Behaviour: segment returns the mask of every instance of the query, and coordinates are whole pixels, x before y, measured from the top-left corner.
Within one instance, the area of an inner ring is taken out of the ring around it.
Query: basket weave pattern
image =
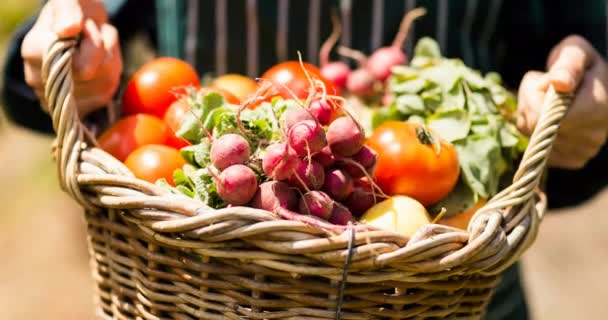
[[[340,234],[318,229],[299,222],[283,220],[271,212],[243,207],[237,207],[215,210],[187,197],[171,194],[155,185],[136,179],[122,163],[96,147],[96,141],[79,119],[72,93],[71,59],[77,42],[73,39],[62,39],[52,45],[44,59],[45,102],[49,107],[57,137],[53,147],[62,188],[84,207],[88,228],[90,254],[100,317],[108,319],[423,319],[433,318],[476,319],[481,317],[502,272],[516,261],[534,240],[546,207],[544,195],[537,187],[559,125],[571,98],[551,91],[552,96],[543,107],[541,117],[512,184],[489,201],[472,219],[467,231],[431,224],[424,226],[411,238],[358,224]]]

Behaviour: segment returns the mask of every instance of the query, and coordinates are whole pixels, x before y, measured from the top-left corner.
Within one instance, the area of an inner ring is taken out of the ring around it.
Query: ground
[[[73,201],[59,189],[54,164],[50,156],[51,138],[15,127],[0,116],[0,200],[3,208],[0,217],[0,251],[4,257],[0,267],[0,319],[7,320],[40,319],[52,320],[93,319],[92,283],[88,267],[88,255],[85,240],[84,225],[80,211]],[[543,222],[536,242],[523,258],[525,282],[534,319],[604,319],[605,299],[608,295],[608,194],[607,190],[596,198],[577,208],[550,212]],[[32,9],[37,2],[33,0],[8,1],[0,3],[0,48],[3,55],[6,36]]]

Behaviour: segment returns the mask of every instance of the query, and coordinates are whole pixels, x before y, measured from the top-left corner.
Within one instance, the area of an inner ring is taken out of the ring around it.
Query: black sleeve
[[[5,112],[9,119],[19,125],[42,132],[48,133],[52,132],[52,128],[49,115],[42,111],[39,101],[31,88],[26,84],[24,79],[23,62],[20,52],[20,47],[25,35],[30,29],[36,19],[32,19],[24,24],[14,35],[7,52],[3,77],[2,102]]]
[[[548,174],[546,188],[550,208],[559,208],[575,206],[591,199],[602,191],[608,184],[608,169],[605,167],[608,162],[608,145],[605,144],[600,153],[587,164],[584,168],[577,170],[550,169]]]
[[[547,57],[551,49],[564,38],[571,34],[579,34],[588,40],[600,53],[604,53],[606,49],[606,40],[605,36],[606,24],[606,2],[597,0],[580,2],[575,2],[564,0],[545,0],[525,1],[507,1],[501,18],[504,22],[504,46],[506,53],[500,70],[510,87],[517,88],[525,72],[529,70],[544,70]],[[604,189],[608,182],[608,169],[604,168],[608,161],[608,146],[604,145],[600,153],[589,162],[584,168],[577,170],[549,169],[545,186],[550,208],[560,208],[578,205],[589,200]],[[520,10],[525,3],[529,10]]]
[[[606,45],[605,31],[606,27],[606,1],[593,1],[575,2],[563,0],[555,1],[544,0],[544,8],[546,15],[546,30],[545,35],[549,45],[554,45],[570,34],[579,34],[585,38],[604,56]],[[571,170],[549,169],[546,189],[550,207],[557,208],[575,206],[591,199],[605,188],[608,183],[608,170],[605,166],[608,162],[608,146],[604,145],[599,154],[595,157],[583,168],[579,170]]]
[[[31,88],[25,83],[22,58],[20,53],[20,49],[23,39],[34,23],[37,17],[33,17],[22,25],[13,35],[7,51],[3,76],[2,99],[2,104],[8,118],[18,125],[40,132],[53,133],[50,116],[41,109],[39,101]],[[137,5],[137,1],[126,1],[116,1],[121,5],[114,6],[108,11],[110,23],[116,27],[120,36],[121,48],[125,48],[125,44],[138,32],[142,32],[150,37],[151,43],[155,43],[154,39],[155,29],[154,25],[155,17],[155,9],[152,1],[144,5]]]

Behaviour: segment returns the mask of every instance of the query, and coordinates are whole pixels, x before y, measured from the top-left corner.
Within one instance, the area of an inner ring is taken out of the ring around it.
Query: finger
[[[49,18],[52,13],[51,10],[50,5],[46,4],[42,9],[37,20],[30,30],[25,36],[21,45],[21,55],[26,62],[41,64],[41,59],[48,45],[49,40],[45,41],[45,39],[52,39],[55,35],[48,29]]]
[[[28,63],[24,63],[24,74],[25,80],[28,85],[33,88],[41,88],[42,86],[41,72],[40,69]]]
[[[548,166],[554,168],[573,170],[582,168],[585,164],[585,162],[579,159],[572,157],[571,152],[561,149],[557,148],[553,148],[547,162]]]
[[[111,52],[107,55],[112,58],[109,60],[110,68],[107,68],[110,70],[113,81],[111,91],[113,94],[117,92],[120,84],[121,75],[123,71],[123,63],[122,56],[119,39],[119,35],[116,29],[113,26],[111,31],[106,31],[111,34],[108,36],[112,39],[108,42],[111,44]]]
[[[74,78],[77,80],[91,80],[98,73],[104,59],[105,54],[105,50],[101,33],[94,21],[87,19],[85,23],[83,38],[80,44],[79,50],[75,53],[73,62],[74,72]]]
[[[108,18],[104,3],[102,0],[88,0],[86,1],[81,1],[82,9],[86,17],[91,19],[99,26],[104,25],[108,20]]]
[[[109,91],[94,95],[90,95],[85,97],[76,97],[76,102],[78,106],[79,116],[83,117],[94,111],[95,111],[104,107],[111,101],[113,94]]]
[[[525,133],[531,134],[539,118],[544,96],[544,92],[548,89],[549,81],[547,74],[536,71],[528,71],[525,75],[521,82],[518,94],[518,112],[519,116],[518,123],[519,128]]]
[[[107,74],[101,77],[97,77],[93,80],[76,82],[74,86],[75,95],[79,97],[94,96],[102,94],[103,95],[109,91],[113,93],[116,81],[114,76],[110,74]]]
[[[601,76],[606,72],[599,69],[604,68],[599,64],[595,64],[584,77],[582,82],[564,118],[561,122],[561,127],[575,132],[579,129],[584,128],[608,128],[608,108],[603,102],[608,100],[608,94],[607,89]]]
[[[119,78],[121,71],[122,73],[123,64],[121,52],[120,48],[119,35],[117,29],[111,25],[105,23],[101,28],[102,38],[104,45],[105,51],[105,55],[103,65],[104,72],[108,72],[116,74],[117,78]]]
[[[579,169],[583,167],[594,157],[599,153],[601,146],[594,145],[583,143],[563,143],[555,144],[548,161],[550,166],[566,169]]]
[[[41,61],[44,49],[43,48],[41,39],[45,37],[37,30],[34,29],[25,36],[21,46],[21,55],[24,61],[24,62],[37,65],[41,65]]]
[[[555,140],[552,155],[554,159],[549,162],[552,164],[563,168],[576,169],[583,167],[587,162],[598,154],[605,143],[608,136],[608,128],[598,128],[580,129],[575,132],[565,132],[560,130]]]
[[[82,31],[84,22],[84,16],[79,0],[56,0],[52,2],[52,14],[53,18],[51,26],[51,30],[60,38],[77,36]]]
[[[39,100],[43,100],[43,89],[40,87],[38,87],[33,89],[36,95],[39,99]],[[47,106],[43,106],[43,108],[45,107]]]
[[[573,92],[580,83],[587,68],[591,66],[597,54],[591,45],[580,36],[570,36],[565,39],[553,49],[549,57],[548,64],[550,81],[557,91],[564,92]]]
[[[603,145],[605,144],[608,137],[608,127],[598,128],[600,127],[579,128],[575,131],[569,130],[564,130],[560,127],[554,144],[557,148],[572,149],[576,147],[579,151],[583,149],[588,150],[588,152],[584,152],[583,155],[593,155],[600,150]]]

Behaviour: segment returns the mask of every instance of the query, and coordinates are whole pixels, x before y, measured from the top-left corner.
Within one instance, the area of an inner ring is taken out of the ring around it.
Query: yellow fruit
[[[255,93],[258,87],[256,81],[250,78],[243,75],[237,74],[225,74],[213,80],[211,85],[215,87],[223,89],[228,91],[238,98],[240,101],[244,101],[248,98]]]
[[[480,208],[488,202],[484,199],[480,199],[473,207],[460,213],[447,217],[441,219],[436,223],[457,228],[464,230],[467,230],[469,222],[473,216],[477,211]]]
[[[422,226],[431,222],[431,218],[423,205],[415,199],[405,196],[395,196],[376,204],[368,210],[361,218],[361,222],[387,230],[396,232],[407,236],[411,236]]]

